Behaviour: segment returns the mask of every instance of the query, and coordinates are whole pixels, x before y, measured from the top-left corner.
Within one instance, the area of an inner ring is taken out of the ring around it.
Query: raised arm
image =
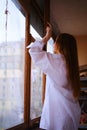
[[[51,38],[52,34],[52,28],[51,24],[48,23],[46,29],[46,33],[44,37],[42,38],[42,42],[46,44],[49,39]]]

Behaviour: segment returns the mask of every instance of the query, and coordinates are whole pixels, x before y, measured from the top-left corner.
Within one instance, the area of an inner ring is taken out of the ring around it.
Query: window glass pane
[[[50,38],[47,44],[47,52],[53,53],[53,46],[54,42],[53,38]]]
[[[31,119],[33,119],[39,117],[40,117],[42,108],[42,74],[40,69],[33,64],[33,61],[31,64],[31,104],[30,115]]]
[[[30,115],[31,119],[33,119],[39,117],[40,117],[42,108],[42,73],[40,69],[31,61],[31,102],[30,107],[31,105],[30,111]],[[37,32],[36,32],[32,26],[30,26],[30,31],[32,35],[35,39],[41,39],[41,38]]]
[[[21,123],[24,121],[24,99],[24,49],[25,23],[25,18],[15,6],[11,0],[8,0],[7,8],[8,10],[8,14],[7,16],[5,11],[6,9],[6,0],[0,0],[0,129],[6,129],[12,127]]]

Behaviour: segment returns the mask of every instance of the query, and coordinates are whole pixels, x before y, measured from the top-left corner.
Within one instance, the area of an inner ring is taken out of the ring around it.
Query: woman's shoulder
[[[58,54],[50,53],[48,51],[48,55],[51,60],[58,60],[63,61],[64,59],[63,55],[59,53]]]

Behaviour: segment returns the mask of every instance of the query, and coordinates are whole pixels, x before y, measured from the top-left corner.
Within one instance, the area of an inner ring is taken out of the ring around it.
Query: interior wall
[[[79,65],[82,65],[87,64],[87,35],[83,35],[85,36],[76,36],[77,41],[78,55],[79,61]]]

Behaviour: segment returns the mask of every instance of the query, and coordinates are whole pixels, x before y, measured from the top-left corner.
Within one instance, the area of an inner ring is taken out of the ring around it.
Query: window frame
[[[30,44],[31,42],[30,26],[31,22],[30,17],[30,13],[31,15],[30,9],[29,7],[33,6],[31,5],[31,1],[34,2],[31,0],[12,0],[17,7],[25,17],[26,18],[25,31],[25,56],[24,71],[24,123],[18,125],[8,129],[6,130],[22,130],[29,129],[29,128],[37,126],[40,120],[40,117],[37,118],[32,120],[30,118],[30,98],[31,92],[30,94],[31,88],[31,59],[27,49],[26,50],[26,46]],[[49,13],[47,12],[50,12],[50,0],[45,0],[44,8],[44,12],[43,16],[39,17],[41,18],[41,28],[38,30],[40,33],[42,37],[45,32],[45,28],[48,20],[49,23]],[[43,79],[42,79],[43,81],[42,86],[43,90],[42,91],[43,95],[42,100],[44,103],[45,91],[45,87],[46,77],[43,73]],[[35,6],[37,10],[39,9],[37,5],[33,5]],[[42,15],[39,11],[39,16]],[[41,31],[42,29],[42,32],[39,31]],[[46,51],[46,46],[45,49]],[[38,14],[38,11],[37,12]]]

